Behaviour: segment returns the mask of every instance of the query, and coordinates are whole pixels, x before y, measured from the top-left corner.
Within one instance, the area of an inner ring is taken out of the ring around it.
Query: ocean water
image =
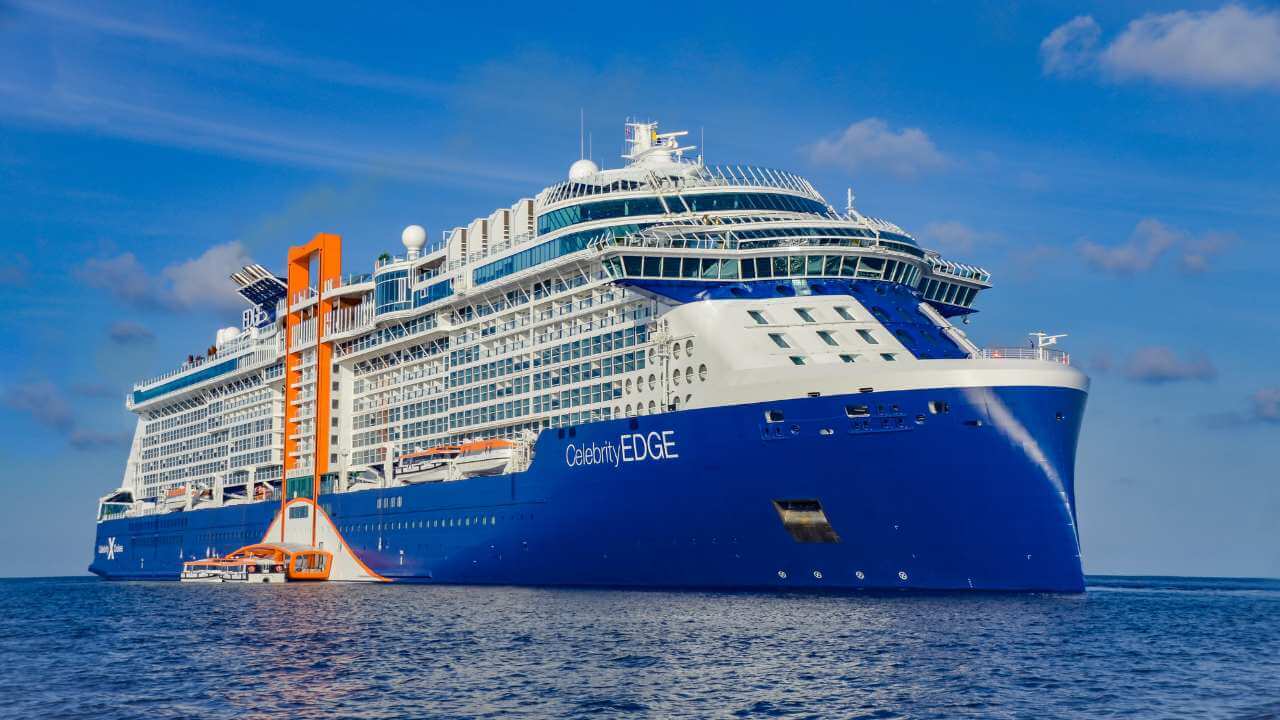
[[[207,718],[702,717],[1033,718],[1097,717],[1280,718],[1280,581],[1094,577],[1086,595],[773,594],[330,584],[261,586],[114,583],[81,579],[0,580],[0,718]]]

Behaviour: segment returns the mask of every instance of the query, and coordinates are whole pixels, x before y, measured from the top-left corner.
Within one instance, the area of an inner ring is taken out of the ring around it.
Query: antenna
[[[580,107],[580,150],[579,159],[585,158],[583,136],[584,138],[585,126],[585,114],[584,109]]]
[[[593,159],[592,140],[592,135],[589,131],[587,135],[588,147],[588,159]]]

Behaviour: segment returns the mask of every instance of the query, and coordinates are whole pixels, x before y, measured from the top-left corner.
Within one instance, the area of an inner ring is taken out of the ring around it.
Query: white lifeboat
[[[500,475],[511,471],[518,456],[518,445],[515,441],[504,439],[488,439],[464,443],[459,447],[460,451],[454,462],[460,475],[468,477]]]
[[[406,483],[437,482],[448,479],[450,468],[463,449],[456,445],[445,445],[403,455],[398,460],[394,476],[398,480]]]

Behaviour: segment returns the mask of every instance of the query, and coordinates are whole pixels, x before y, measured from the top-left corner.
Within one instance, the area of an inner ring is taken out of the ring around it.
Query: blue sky
[[[603,4],[540,6],[537,11],[481,2],[366,11],[283,3],[224,8],[178,3],[108,5],[0,2],[0,331],[0,462],[5,468],[0,516],[0,575],[80,573],[90,560],[94,499],[119,482],[133,424],[122,399],[132,380],[170,369],[211,343],[216,327],[238,324],[239,306],[224,276],[247,257],[279,269],[286,248],[324,230],[343,234],[348,269],[364,269],[413,222],[433,236],[559,180],[577,155],[579,109],[584,110],[596,160],[617,165],[623,118],[642,115],[705,137],[708,162],[754,163],[794,170],[809,177],[838,206],[851,185],[864,213],[890,218],[954,259],[987,266],[995,280],[968,332],[984,345],[1017,344],[1032,330],[1070,333],[1064,345],[1095,379],[1079,454],[1076,492],[1088,572],[1280,576],[1280,488],[1271,451],[1280,439],[1280,292],[1280,133],[1280,15],[1274,6],[1179,3],[911,3],[815,6],[799,11],[774,3],[696,4],[635,17]]]

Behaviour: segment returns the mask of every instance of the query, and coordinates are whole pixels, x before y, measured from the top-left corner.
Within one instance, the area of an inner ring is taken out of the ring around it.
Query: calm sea
[[[114,718],[743,717],[1187,717],[1280,718],[1280,581],[1094,577],[1086,595],[815,595],[323,584],[260,586],[111,583],[88,579],[0,580],[0,718]]]

